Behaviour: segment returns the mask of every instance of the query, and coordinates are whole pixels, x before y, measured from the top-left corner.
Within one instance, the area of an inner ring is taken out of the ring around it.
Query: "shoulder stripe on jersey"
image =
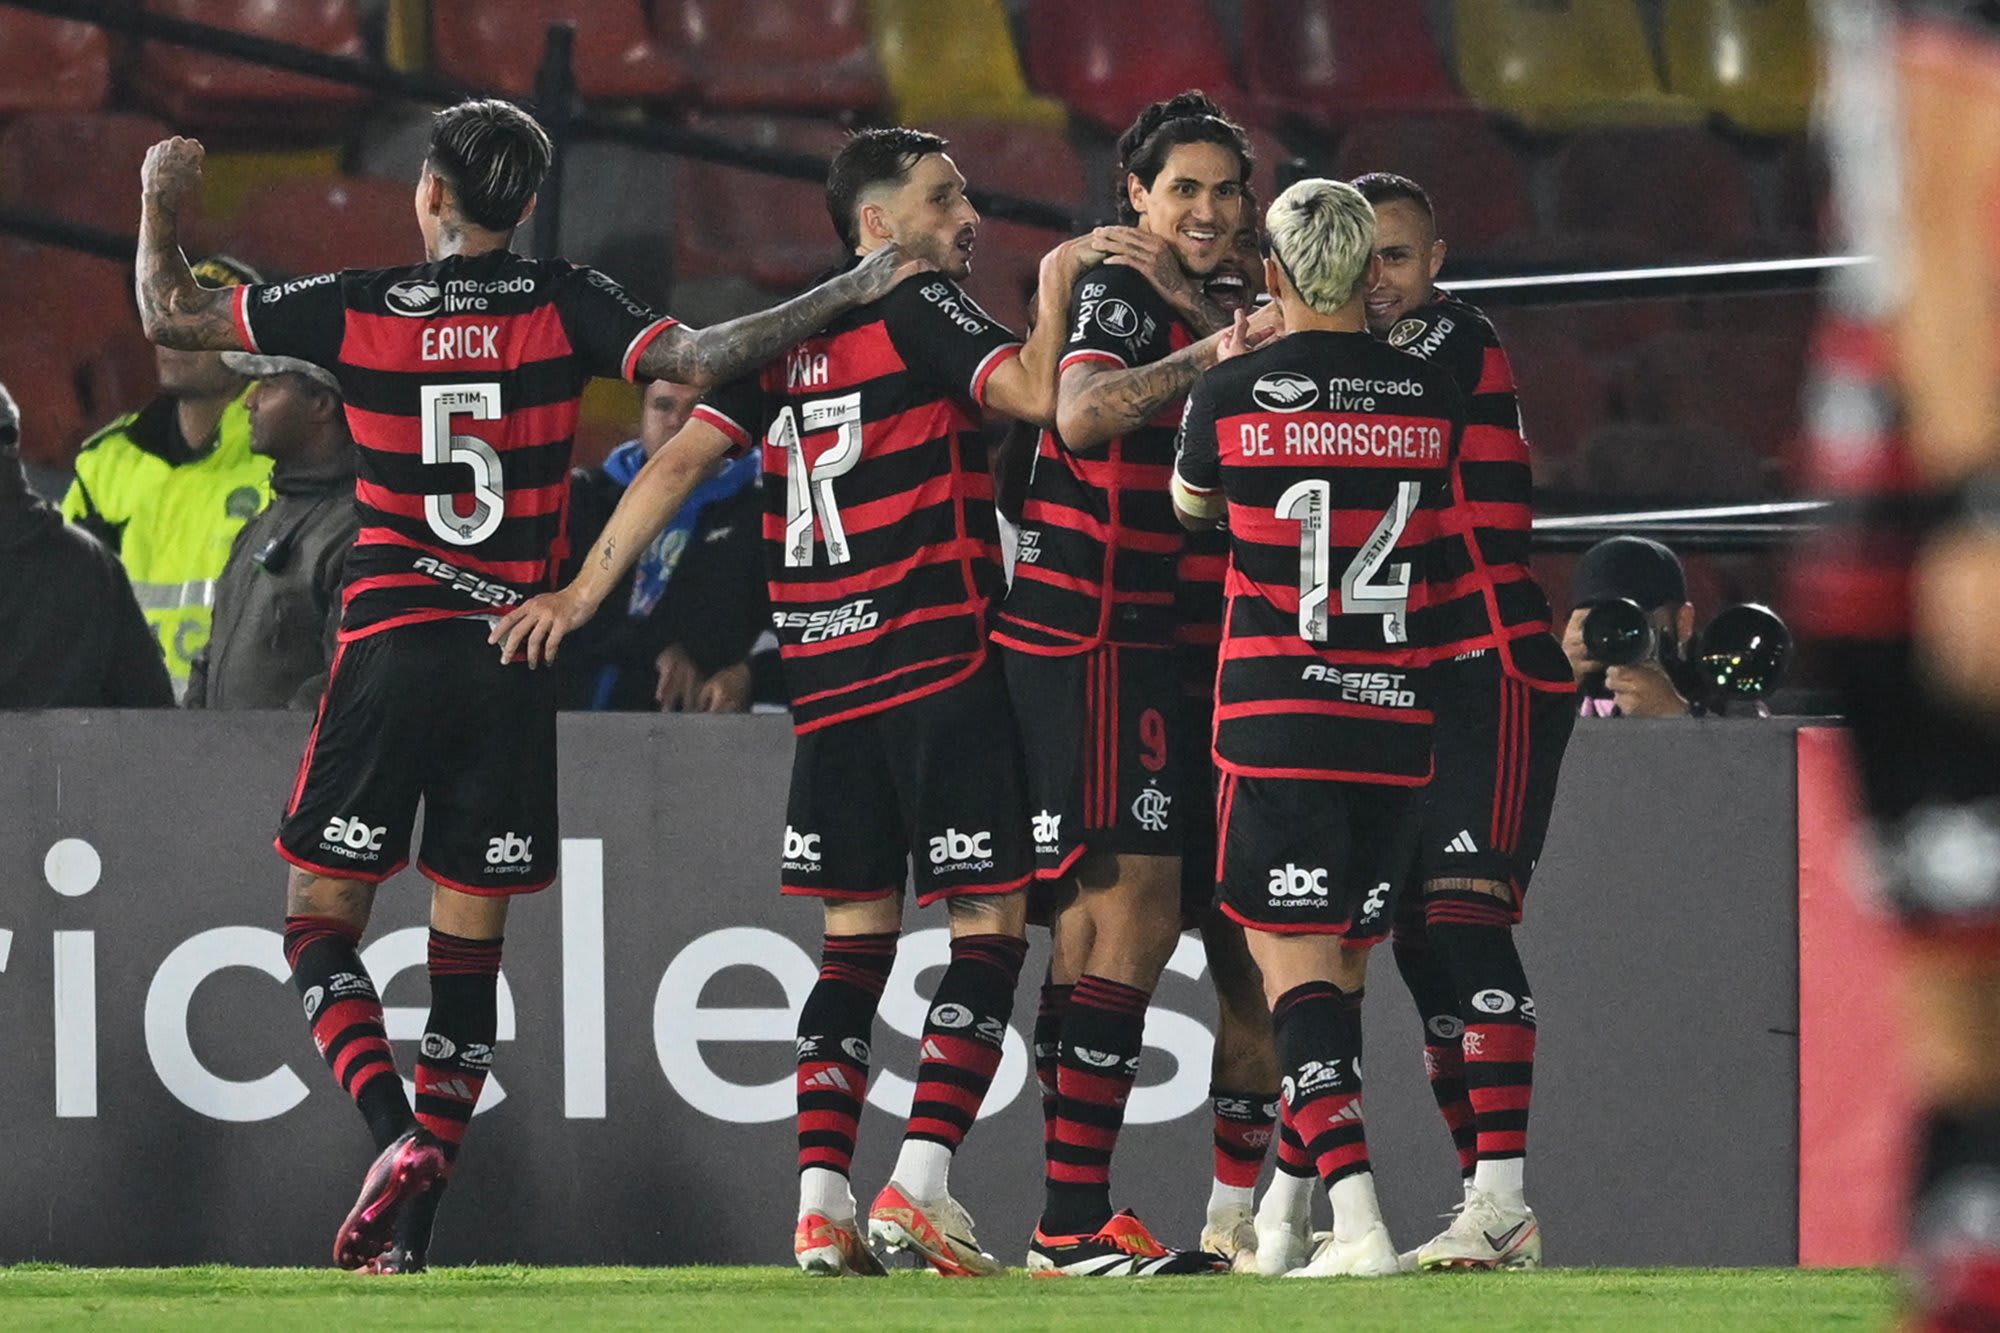
[[[1103,362],[1121,368],[1129,368],[1128,363],[1122,358],[1113,353],[1097,349],[1086,349],[1069,353],[1062,358],[1058,368],[1059,374],[1074,365],[1090,362]]]
[[[710,404],[703,402],[696,405],[690,414],[692,418],[701,420],[717,429],[729,439],[738,453],[752,444],[748,431],[738,422]]]
[[[231,305],[233,317],[237,332],[246,349],[253,353],[261,352],[250,324],[248,306],[249,286],[240,284],[232,289]]]
[[[982,407],[986,406],[984,394],[987,382],[991,374],[1010,357],[1018,356],[1023,348],[1021,343],[1010,343],[995,348],[984,357],[973,374],[970,385],[972,401]]]
[[[679,321],[671,317],[664,317],[639,331],[632,340],[621,359],[621,372],[626,381],[634,380],[638,360],[652,340]]]

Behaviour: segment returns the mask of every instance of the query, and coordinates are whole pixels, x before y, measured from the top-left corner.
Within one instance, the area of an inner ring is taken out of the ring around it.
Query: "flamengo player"
[[[471,101],[437,113],[414,200],[427,263],[218,290],[197,286],[177,245],[177,212],[201,181],[202,147],[184,138],[158,143],[146,157],[136,290],[147,335],[162,346],[286,355],[325,366],[339,377],[359,455],[356,495],[362,525],[347,566],[340,645],[276,845],[291,865],[284,946],[317,1046],[364,1115],[380,1151],[333,1246],[341,1267],[423,1268],[431,1214],[491,1066],[502,936],[509,896],[545,888],[557,871],[554,677],[502,666],[484,643],[485,622],[548,582],[561,536],[572,440],[581,392],[590,376],[658,377],[699,384],[744,373],[849,308],[881,296],[905,273],[895,250],[776,309],[699,332],[655,315],[602,274],[561,261],[520,259],[506,248],[551,163],[550,140],[528,113],[501,101]],[[391,1057],[378,996],[357,952],[378,884],[405,865],[417,802],[427,809],[419,869],[434,882],[429,953],[433,1000],[415,1071],[414,1115]]]
[[[1132,226],[1099,229],[1092,241],[1112,257],[1075,285],[1059,382],[1058,431],[1043,433],[1024,508],[1013,581],[993,629],[1022,728],[1040,877],[1050,882],[1052,960],[1034,1036],[1038,1077],[1048,1097],[1046,1201],[1029,1253],[1029,1268],[1086,1277],[1215,1271],[1215,1255],[1167,1250],[1130,1212],[1111,1210],[1109,1170],[1141,1054],[1144,1012],[1179,933],[1182,788],[1172,739],[1183,700],[1173,652],[1175,567],[1184,542],[1167,491],[1179,405],[1228,321],[1197,285],[1220,263],[1241,223],[1251,159],[1245,134],[1199,92],[1149,106],[1120,140],[1119,207]]]
[[[1187,405],[1174,481],[1174,504],[1189,527],[1227,520],[1232,549],[1216,702],[1215,759],[1223,774],[1219,813],[1221,911],[1243,924],[1273,1012],[1287,1123],[1295,1129],[1333,1201],[1334,1231],[1298,1276],[1387,1276],[1400,1270],[1375,1194],[1361,1117],[1360,1007],[1369,949],[1388,932],[1414,846],[1431,760],[1431,719],[1424,682],[1438,514],[1465,414],[1449,375],[1387,348],[1367,334],[1363,298],[1375,275],[1373,212],[1358,190],[1337,181],[1305,180],[1283,192],[1268,212],[1267,282],[1282,307],[1287,335],[1264,351],[1227,360],[1197,382]]]
[[[1043,258],[1037,330],[1026,344],[987,316],[957,285],[970,271],[979,222],[944,139],[907,128],[864,130],[845,143],[829,172],[827,207],[842,242],[860,256],[893,244],[936,265],[941,274],[906,284],[793,348],[762,374],[714,392],[633,482],[575,582],[512,613],[493,636],[535,664],[553,655],[564,634],[583,622],[717,460],[762,441],[767,507],[764,528],[772,607],[798,730],[782,862],[784,892],[824,900],[825,935],[820,978],[800,1013],[797,1074],[800,1199],[794,1257],[809,1274],[880,1274],[881,1266],[858,1232],[849,1174],[867,1082],[875,1010],[894,961],[912,860],[919,904],[948,903],[952,958],[931,999],[911,1120],[891,1179],[870,1210],[870,1234],[957,1277],[1000,1272],[947,1188],[948,1169],[996,1072],[1025,949],[1025,889],[1034,869],[1013,713],[985,636],[989,606],[1003,587],[992,483],[977,431],[982,409],[1046,424],[1055,414],[1055,367],[1065,331],[1061,303],[1092,252],[1089,237],[1064,244]]]
[[[1544,844],[1562,760],[1575,719],[1573,674],[1550,627],[1550,604],[1529,569],[1533,481],[1511,367],[1491,324],[1479,310],[1435,288],[1445,254],[1430,199],[1420,185],[1401,176],[1375,172],[1353,182],[1375,207],[1380,275],[1366,297],[1369,327],[1391,345],[1447,370],[1466,401],[1467,429],[1451,470],[1451,502],[1444,515],[1446,579],[1434,612],[1438,663],[1432,673],[1436,770],[1424,819],[1417,876],[1422,890],[1404,896],[1393,938],[1395,959],[1423,1019],[1426,1073],[1458,1151],[1465,1192],[1450,1226],[1414,1255],[1422,1268],[1532,1267],[1541,1263],[1542,1241],[1537,1220],[1524,1201],[1523,1180],[1537,1013],[1512,933]]]

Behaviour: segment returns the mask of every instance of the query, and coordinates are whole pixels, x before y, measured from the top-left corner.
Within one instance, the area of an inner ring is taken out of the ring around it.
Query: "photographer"
[[[1583,694],[1579,711],[1585,716],[1669,717],[1693,715],[1705,710],[1689,702],[1690,687],[1682,672],[1694,625],[1694,610],[1687,598],[1685,574],[1679,558],[1666,546],[1643,537],[1617,536],[1591,546],[1580,559],[1573,586],[1573,608],[1562,642]],[[1594,609],[1624,599],[1644,609],[1654,642],[1651,651],[1629,665],[1608,665],[1593,658],[1585,639],[1585,623]]]

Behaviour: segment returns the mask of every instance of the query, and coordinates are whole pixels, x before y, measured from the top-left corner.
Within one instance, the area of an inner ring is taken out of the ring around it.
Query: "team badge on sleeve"
[[[1388,344],[1397,347],[1403,347],[1415,341],[1422,336],[1427,327],[1424,320],[1416,318],[1407,318],[1394,325],[1387,336]]]

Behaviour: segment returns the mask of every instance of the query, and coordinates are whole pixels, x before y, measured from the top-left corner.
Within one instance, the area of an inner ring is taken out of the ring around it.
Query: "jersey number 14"
[[[1409,562],[1386,563],[1417,507],[1421,491],[1419,482],[1399,482],[1395,504],[1385,513],[1341,574],[1338,612],[1343,615],[1382,614],[1384,639],[1393,645],[1408,642],[1407,618],[1411,571]],[[1276,517],[1300,523],[1299,633],[1306,642],[1326,644],[1329,637],[1332,556],[1331,483],[1321,478],[1294,483],[1279,498]]]

